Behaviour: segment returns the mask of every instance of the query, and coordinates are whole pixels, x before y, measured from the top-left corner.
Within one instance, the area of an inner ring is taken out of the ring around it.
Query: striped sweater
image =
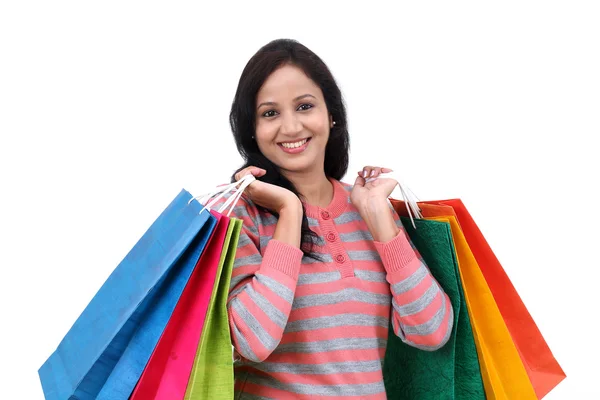
[[[376,243],[358,211],[350,201],[351,185],[332,180],[335,192],[329,207],[321,208],[305,204],[309,227],[320,236],[312,251],[320,257],[320,261],[307,257],[297,248],[272,239],[277,221],[273,214],[262,212],[244,195],[234,210],[233,215],[243,221],[231,282],[228,310],[235,360],[236,399],[386,399],[381,368],[387,341],[390,317],[395,334],[410,345],[428,351],[436,350],[447,342],[451,331],[453,312],[449,299],[432,276],[408,238],[396,213],[391,209],[401,233],[387,243]]]

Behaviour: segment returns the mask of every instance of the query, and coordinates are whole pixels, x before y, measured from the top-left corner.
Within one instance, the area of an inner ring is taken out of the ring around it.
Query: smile
[[[311,138],[307,138],[302,140],[294,142],[284,142],[278,143],[281,149],[287,153],[291,153],[294,154],[299,153],[303,151],[307,148]]]

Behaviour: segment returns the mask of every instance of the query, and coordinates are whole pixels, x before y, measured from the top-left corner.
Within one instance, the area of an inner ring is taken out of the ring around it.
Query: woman
[[[233,271],[228,308],[232,340],[235,351],[236,399],[336,398],[385,399],[382,369],[390,319],[396,335],[409,344],[427,351],[438,349],[446,343],[451,331],[453,313],[449,300],[411,245],[397,215],[390,209],[387,199],[398,182],[388,177],[365,182],[390,169],[365,166],[352,186],[340,182],[348,167],[349,140],[345,108],[340,91],[327,67],[319,57],[298,42],[290,40],[275,40],[262,48],[250,59],[241,76],[230,114],[230,121],[238,150],[246,162],[233,179],[252,174],[258,179],[247,188],[233,215],[244,221]]]

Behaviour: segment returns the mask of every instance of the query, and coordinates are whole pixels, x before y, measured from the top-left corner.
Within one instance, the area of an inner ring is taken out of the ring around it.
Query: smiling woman
[[[259,91],[257,97],[257,102],[259,102],[255,137],[260,151],[284,171],[306,171],[311,168],[323,170],[326,146],[329,136],[329,131],[333,126],[333,120],[328,111],[321,89],[299,68],[288,64],[277,70],[269,76]],[[297,154],[299,157],[287,157],[280,153]],[[299,96],[295,93],[306,93]]]
[[[453,322],[453,310],[448,298],[410,242],[397,214],[388,206],[387,198],[398,182],[388,178],[377,178],[386,168],[364,167],[352,185],[340,182],[348,169],[349,143],[345,108],[340,90],[325,63],[309,49],[294,40],[275,40],[259,50],[246,65],[239,82],[230,114],[230,121],[237,147],[246,163],[231,178],[236,181],[250,173],[257,178],[245,191],[241,205],[234,209],[235,216],[243,221],[231,282],[228,309],[231,335],[236,357],[235,369],[236,391],[239,399],[301,399],[305,398],[366,399],[386,399],[382,367],[391,320],[394,333],[409,345],[428,351],[436,350],[448,342]]]

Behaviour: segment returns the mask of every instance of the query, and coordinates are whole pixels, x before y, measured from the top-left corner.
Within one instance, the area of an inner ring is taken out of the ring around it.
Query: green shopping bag
[[[223,248],[204,326],[185,395],[185,400],[216,399],[234,399],[234,383],[233,360],[231,340],[227,308],[227,301],[229,292],[230,280],[240,233],[242,228],[242,220],[231,218]]]
[[[384,363],[383,373],[388,400],[425,399],[429,400],[440,399],[475,400],[486,399],[475,344],[458,269],[458,265],[449,223],[426,220],[415,220],[416,230],[412,225],[408,217],[400,218],[412,242],[434,277],[449,297],[454,311],[454,322],[450,339],[446,345],[436,351],[426,351],[409,346],[394,334],[391,323]]]

